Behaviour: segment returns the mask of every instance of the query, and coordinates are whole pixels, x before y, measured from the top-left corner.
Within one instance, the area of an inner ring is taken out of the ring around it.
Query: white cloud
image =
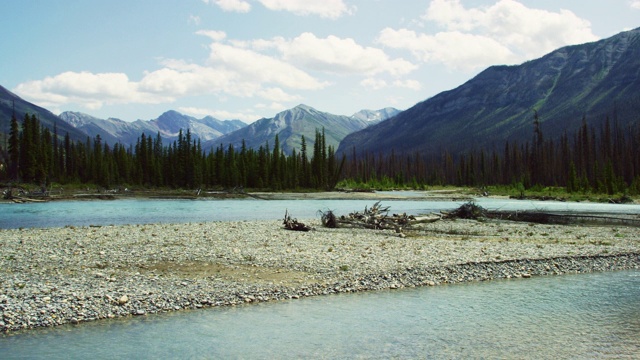
[[[284,105],[280,103],[274,102],[273,102],[265,107],[272,110],[276,112],[276,113],[279,112],[283,111],[287,109],[287,106]]]
[[[291,12],[297,15],[317,15],[325,18],[336,19],[346,14],[351,14],[356,10],[346,5],[343,0],[323,0],[319,1],[313,0],[257,0],[270,10],[282,10]]]
[[[388,86],[385,80],[372,78],[366,78],[360,82],[360,85],[366,88],[373,90],[379,90],[384,88]]]
[[[635,9],[639,9],[640,11],[640,0],[631,0],[629,3],[631,7],[631,8]]]
[[[386,102],[391,106],[396,106],[401,103],[404,99],[403,97],[391,95],[386,97]]]
[[[418,66],[402,58],[391,59],[382,49],[371,47],[366,47],[357,43],[351,38],[340,38],[331,34],[325,38],[319,38],[312,33],[306,32],[292,39],[286,39],[280,36],[269,39],[256,39],[249,41],[228,40],[229,44],[237,48],[248,49],[261,53],[272,51],[279,52],[281,60],[307,70],[332,74],[368,76],[383,73],[387,73],[395,76],[404,75],[416,70]]]
[[[394,81],[393,85],[397,87],[405,88],[417,91],[422,89],[422,86],[419,81],[413,80],[407,79],[409,80],[398,80]]]
[[[265,83],[272,83],[294,89],[309,89],[307,90],[320,89],[326,87],[328,83],[320,81],[305,72],[286,62],[248,49],[244,49],[221,43],[215,42],[210,45],[210,51],[209,61],[211,66],[221,66],[232,71],[248,81],[260,84]]]
[[[320,1],[300,0],[257,0],[266,8],[273,11],[286,11],[294,14],[303,16],[310,15],[316,15],[325,18],[336,19],[344,15],[354,14],[356,7],[350,7],[345,4],[343,0],[324,0]],[[203,0],[204,3],[215,5],[224,11],[231,12],[248,13],[251,9],[251,5],[248,1],[240,0]]]
[[[201,20],[200,16],[194,15],[190,15],[188,21],[189,24],[193,24],[197,26],[200,25],[201,21]]]
[[[280,88],[269,88],[258,91],[258,95],[265,99],[274,101],[287,102],[297,101],[301,99],[301,97],[297,95],[292,95],[285,92]]]
[[[168,60],[164,62],[165,67],[155,71],[146,73],[138,84],[138,89],[146,93],[167,95],[173,98],[192,95],[199,95],[203,94],[225,92],[237,86],[237,81],[233,73],[221,69],[206,67],[177,60]]]
[[[392,59],[380,49],[371,47],[363,47],[350,38],[340,38],[331,35],[324,39],[316,37],[313,33],[304,33],[288,42],[281,39],[276,39],[276,45],[282,53],[285,60],[294,62],[306,68],[330,73],[353,74],[365,74],[370,75],[385,72],[395,75],[401,75],[406,74],[416,69],[415,65],[403,59]]]
[[[474,19],[482,17],[482,11],[478,9],[465,9],[459,0],[432,0],[429,5],[427,12],[423,17],[425,19],[445,26],[450,30],[469,31],[473,29],[475,24]]]
[[[94,110],[107,105],[137,103],[151,104],[176,101],[178,98],[205,95],[215,95],[223,101],[228,96],[243,98],[260,98],[277,103],[299,101],[300,97],[284,90],[317,90],[329,86],[328,82],[319,80],[302,70],[280,59],[251,50],[223,43],[227,37],[224,32],[203,30],[196,33],[212,39],[208,63],[201,65],[187,62],[183,60],[167,59],[160,61],[160,69],[145,72],[139,81],[132,81],[125,73],[114,73],[67,72],[40,80],[26,82],[18,85],[14,91],[24,97],[43,106],[60,108],[68,104],[76,104],[81,107]]]
[[[466,9],[458,0],[433,0],[423,18],[433,22],[449,31],[472,32],[488,37],[510,48],[514,52],[526,58],[537,57],[563,46],[598,40],[592,32],[590,22],[579,17],[569,10],[562,10],[558,12],[529,8],[515,0],[500,0],[491,6]]]
[[[130,81],[125,73],[116,73],[64,72],[58,75],[19,84],[14,90],[18,94],[43,106],[59,107],[61,105],[71,103],[82,104],[85,108],[95,110],[106,104],[144,103],[155,103],[170,102],[175,99],[172,95],[147,93],[139,91],[138,84]]]
[[[280,111],[286,109],[282,104],[275,102],[270,103],[272,104],[257,103],[259,104],[254,105],[255,108],[260,109],[269,109],[277,111]]]
[[[221,41],[225,39],[227,35],[224,31],[206,30],[200,30],[195,33],[198,35],[202,35],[210,38],[211,40],[216,41]]]
[[[409,50],[419,59],[425,62],[442,63],[449,67],[469,71],[481,67],[503,62],[512,62],[516,59],[509,49],[495,40],[485,36],[456,32],[445,32],[434,35],[419,34],[411,30],[404,29],[396,30],[387,27],[379,34],[378,41],[389,47]]]
[[[241,0],[203,0],[205,3],[217,5],[219,7],[224,11],[231,12],[235,12],[246,13],[251,10],[251,6],[248,2]]]
[[[389,85],[386,81],[382,79],[371,78],[367,78],[360,82],[361,86],[371,90],[380,90],[388,87]],[[422,86],[419,81],[415,80],[407,79],[405,80],[397,80],[393,81],[392,86],[400,88],[404,88],[416,91],[421,90]]]
[[[441,63],[451,68],[460,69],[469,71],[495,64],[511,64],[538,57],[565,45],[582,43],[597,40],[590,27],[590,23],[567,10],[562,10],[558,12],[529,8],[514,0],[500,0],[490,6],[471,8],[465,8],[459,0],[432,0],[421,19],[435,24],[445,30],[434,34],[418,33],[412,30],[384,28],[379,35],[378,41],[389,47],[409,50],[418,58],[425,62]]]

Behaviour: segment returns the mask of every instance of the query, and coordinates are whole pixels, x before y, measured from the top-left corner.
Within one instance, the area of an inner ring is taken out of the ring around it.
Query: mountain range
[[[379,110],[362,110],[351,116],[335,115],[317,110],[307,105],[300,105],[288,110],[282,111],[272,118],[263,118],[249,125],[239,120],[219,120],[209,116],[199,119],[170,110],[151,120],[139,120],[128,122],[116,118],[102,119],[84,113],[67,111],[57,116],[45,109],[26,101],[0,86],[0,133],[8,134],[11,115],[15,105],[16,116],[20,122],[25,113],[34,114],[40,118],[42,126],[52,129],[54,122],[58,127],[60,137],[69,132],[73,141],[85,141],[87,137],[93,138],[99,135],[103,143],[111,144],[120,143],[126,147],[134,145],[142,134],[155,138],[159,133],[165,145],[177,140],[181,129],[184,133],[189,130],[193,139],[200,139],[203,150],[208,151],[221,145],[240,148],[244,138],[246,147],[257,149],[268,144],[274,145],[277,134],[282,148],[288,155],[294,149],[300,150],[301,137],[305,136],[308,146],[312,149],[315,138],[315,131],[325,129],[325,143],[337,148],[341,140],[348,134],[384,120],[399,113],[399,110],[390,107]]]
[[[221,145],[231,145],[239,150],[244,139],[246,147],[256,149],[269,143],[273,145],[277,133],[283,151],[289,155],[294,148],[300,150],[301,136],[306,136],[309,146],[313,147],[315,130],[326,129],[326,144],[336,148],[341,140],[348,134],[386,119],[400,112],[392,107],[379,110],[363,110],[350,117],[321,112],[305,105],[300,105],[280,113],[273,118],[263,118],[249,125],[239,120],[219,120],[209,116],[199,119],[171,110],[164,113],[156,119],[128,122],[115,118],[101,119],[79,112],[63,112],[59,117],[65,122],[92,138],[99,134],[103,142],[111,144],[120,143],[126,146],[135,144],[142,133],[154,137],[159,133],[164,142],[172,142],[178,138],[181,129],[185,134],[188,128],[193,139],[201,139],[202,147],[206,152]]]
[[[597,126],[607,118],[621,126],[638,123],[640,119],[640,29],[634,29],[600,41],[561,48],[542,57],[516,66],[492,66],[453,90],[442,92],[412,107],[392,118],[349,135],[341,142],[338,152],[350,154],[355,148],[359,153],[386,153],[393,149],[398,152],[438,155],[445,150],[454,153],[483,148],[503,148],[505,141],[523,142],[532,139],[534,111],[538,113],[542,131],[547,137],[556,138],[566,131],[571,132],[580,126],[584,118],[590,125]]]
[[[203,145],[205,149],[231,145],[235,148],[241,148],[243,140],[246,147],[256,149],[267,144],[273,145],[277,134],[281,149],[289,155],[293,150],[300,151],[302,136],[304,136],[309,149],[313,148],[316,130],[325,132],[325,145],[337,148],[341,140],[349,134],[380,122],[399,113],[399,109],[387,108],[379,110],[362,110],[351,116],[337,115],[319,111],[309,106],[302,104],[290,109],[279,113],[273,118],[263,118],[243,128],[220,137],[208,142]]]
[[[93,117],[89,115],[77,112],[64,112],[60,114],[60,118],[92,138],[99,134],[104,142],[111,144],[118,142],[126,146],[136,143],[141,134],[154,137],[159,133],[164,142],[172,142],[178,138],[181,129],[185,134],[189,128],[194,138],[198,138],[205,142],[247,126],[247,124],[239,120],[219,120],[209,116],[199,119],[171,110],[160,115],[157,119],[149,120],[139,120],[132,122],[128,122],[118,119],[111,118],[106,120]]]

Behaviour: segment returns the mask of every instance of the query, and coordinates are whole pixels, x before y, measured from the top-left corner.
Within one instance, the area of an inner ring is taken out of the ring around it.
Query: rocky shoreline
[[[501,221],[441,220],[400,235],[393,232],[345,228],[335,229],[322,228],[318,220],[306,220],[315,230],[308,232],[285,231],[279,221],[254,221],[163,224],[0,230],[0,332],[7,333],[32,328],[181,310],[298,298],[308,296],[498,279],[631,269],[640,269],[640,233],[637,229],[619,226],[580,226],[540,225]]]

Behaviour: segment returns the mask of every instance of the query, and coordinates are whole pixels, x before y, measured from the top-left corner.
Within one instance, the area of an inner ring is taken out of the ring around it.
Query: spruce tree
[[[301,137],[301,154],[300,152],[301,160],[301,177],[300,184],[303,188],[310,187],[309,180],[309,168],[307,150],[306,140],[304,134]]]
[[[34,123],[31,121],[31,117],[26,113],[22,126],[22,131],[20,137],[20,158],[19,162],[20,176],[23,182],[32,183],[35,181],[36,167],[36,146],[33,140],[33,134],[34,130],[33,127]]]
[[[12,115],[10,125],[10,134],[8,147],[9,157],[9,178],[13,180],[19,180],[20,147],[20,133],[18,121],[16,117],[14,112]]]
[[[281,185],[281,181],[280,156],[280,146],[279,137],[277,133],[274,140],[273,154],[272,152],[270,171],[270,181],[269,183],[271,188],[276,190],[280,189]]]

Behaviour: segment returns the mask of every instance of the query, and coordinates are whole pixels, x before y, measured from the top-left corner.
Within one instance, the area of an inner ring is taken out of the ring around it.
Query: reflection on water
[[[4,358],[319,358],[632,358],[640,354],[640,271],[613,272],[513,280],[330,296],[236,307],[210,309],[106,321],[82,325],[32,331],[22,334],[0,338],[0,353]]]

